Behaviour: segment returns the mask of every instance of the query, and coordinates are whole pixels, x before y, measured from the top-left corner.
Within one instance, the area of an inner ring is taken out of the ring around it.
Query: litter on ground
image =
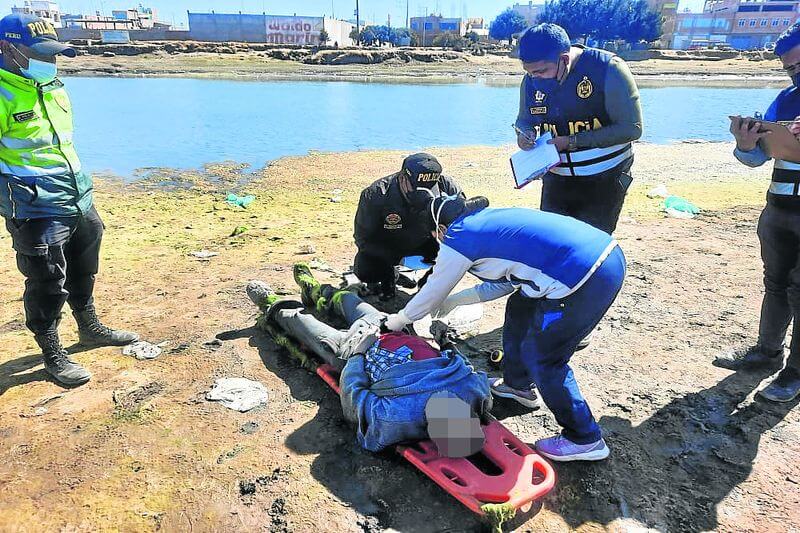
[[[213,387],[206,395],[207,401],[218,401],[227,408],[241,412],[246,412],[267,403],[268,399],[268,389],[262,384],[258,382],[244,378],[221,378],[216,380]]]
[[[138,360],[148,360],[157,358],[162,353],[162,349],[166,344],[166,342],[156,345],[153,344],[146,341],[139,341],[123,347],[122,351],[123,355],[135,357]]]

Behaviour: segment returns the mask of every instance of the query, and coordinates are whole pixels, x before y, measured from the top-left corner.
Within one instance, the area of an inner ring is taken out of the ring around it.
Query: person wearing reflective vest
[[[774,380],[757,394],[775,402],[791,402],[800,395],[800,162],[775,160],[765,208],[760,217],[757,233],[760,241],[764,272],[765,293],[762,306],[758,342],[753,346],[727,354],[717,359],[715,365],[737,370],[765,369],[780,372]],[[776,42],[775,51],[793,82],[792,86],[780,92],[763,116],[764,120],[775,122],[782,121],[791,122],[790,129],[796,136],[800,136],[800,23],[796,23],[782,34]],[[769,160],[760,142],[767,134],[759,132],[760,122],[735,116],[730,128],[736,140],[735,157],[744,164],[753,167],[761,166]],[[784,362],[786,333],[792,320],[794,324],[788,359]]]
[[[519,147],[524,150],[531,149],[538,135],[550,132],[562,162],[543,177],[541,209],[579,219],[610,234],[615,230],[627,192],[632,180],[630,172],[634,159],[632,143],[642,136],[642,114],[637,86],[629,69],[622,59],[606,51],[580,46],[572,46],[565,30],[556,24],[540,24],[526,30],[520,39],[518,54],[526,74],[521,84],[520,105],[516,123]]]
[[[124,345],[139,339],[134,333],[112,330],[101,324],[96,315],[92,298],[104,225],[93,205],[92,180],[83,171],[73,143],[73,126],[71,105],[63,84],[57,77],[56,56],[76,57],[76,50],[58,41],[56,31],[48,21],[27,14],[13,14],[0,19],[0,49],[2,56],[0,79],[0,212],[11,235],[19,270],[26,277],[24,299],[27,327],[32,331],[43,352],[45,370],[62,385],[71,386],[83,384],[91,378],[89,372],[71,359],[59,342],[58,329],[63,304],[68,302],[78,323],[81,343],[85,345]]]

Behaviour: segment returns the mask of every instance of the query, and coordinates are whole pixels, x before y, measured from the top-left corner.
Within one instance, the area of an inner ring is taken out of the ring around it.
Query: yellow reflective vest
[[[58,79],[44,86],[0,68],[0,215],[7,218],[23,219],[62,216],[76,216],[89,210],[92,206],[93,188],[91,177],[81,172],[81,165],[73,144],[73,122],[71,104],[62,82]]]

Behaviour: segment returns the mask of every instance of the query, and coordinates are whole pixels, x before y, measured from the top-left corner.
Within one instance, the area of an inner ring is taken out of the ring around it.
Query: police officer
[[[85,345],[126,345],[139,339],[136,334],[112,330],[101,324],[96,315],[92,297],[104,225],[93,206],[92,179],[83,172],[73,144],[73,123],[70,102],[63,84],[57,77],[56,56],[75,57],[77,51],[58,41],[54,27],[47,21],[31,15],[13,14],[0,20],[0,49],[2,56],[0,81],[0,212],[11,235],[19,269],[26,279],[24,297],[26,323],[43,352],[45,369],[56,381],[67,386],[81,385],[90,379],[90,373],[71,359],[59,341],[58,328],[63,304],[68,301],[78,324],[80,341]]]
[[[717,358],[716,365],[732,369],[763,369],[782,372],[758,394],[771,401],[790,402],[800,395],[800,161],[775,160],[771,183],[767,195],[767,204],[759,220],[758,231],[764,268],[765,293],[762,306],[758,343],[752,347]],[[780,36],[775,45],[775,52],[780,58],[787,73],[791,77],[793,85],[779,93],[762,118],[769,121],[795,121],[790,128],[796,135],[800,134],[800,23],[796,23]],[[732,120],[731,129],[737,144],[734,154],[743,164],[753,167],[761,166],[769,160],[760,141],[768,134],[761,133],[759,121],[737,117]],[[784,367],[784,343],[788,327],[793,320],[794,324],[789,356]]]
[[[521,85],[520,108],[516,123],[519,147],[524,150],[532,149],[537,133],[550,132],[561,157],[561,164],[550,171],[543,179],[541,209],[579,219],[608,233],[615,230],[628,188],[632,180],[630,173],[633,160],[632,142],[642,136],[642,116],[638,89],[630,71],[623,60],[609,52],[580,46],[571,46],[566,30],[554,24],[541,24],[530,28],[520,38],[518,54],[526,74]]]
[[[354,272],[363,283],[380,285],[381,298],[385,300],[393,297],[396,292],[397,274],[396,267],[404,257],[421,256],[431,264],[438,253],[438,245],[420,214],[430,196],[451,195],[462,195],[461,190],[452,179],[442,175],[442,167],[434,156],[424,153],[409,155],[403,162],[400,172],[380,179],[362,191],[355,220],[355,240],[358,250],[354,263]],[[418,197],[422,200],[416,203],[413,197]]]

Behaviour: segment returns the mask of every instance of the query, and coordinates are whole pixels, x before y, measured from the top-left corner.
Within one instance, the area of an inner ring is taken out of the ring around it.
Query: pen
[[[536,140],[531,138],[531,137],[519,128],[516,124],[512,124],[513,129],[514,128],[515,132],[522,136],[528,141],[532,143],[536,143]]]

